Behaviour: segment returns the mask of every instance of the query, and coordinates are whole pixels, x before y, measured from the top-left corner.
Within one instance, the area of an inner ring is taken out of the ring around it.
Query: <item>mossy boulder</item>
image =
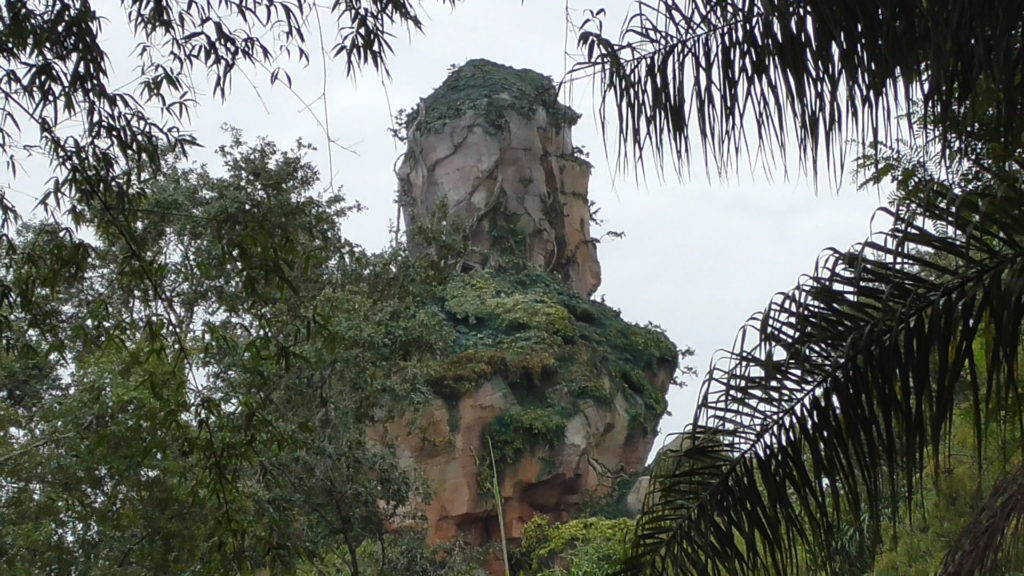
[[[655,424],[666,408],[664,390],[652,382],[652,375],[677,365],[679,350],[656,325],[638,326],[623,320],[619,312],[603,303],[581,297],[551,275],[531,270],[509,271],[484,270],[457,276],[445,287],[441,305],[455,334],[453,356],[438,360],[426,382],[433,386],[465,379],[467,387],[478,384],[489,376],[499,375],[507,379],[518,399],[528,402],[546,400],[576,406],[587,400],[607,404],[618,394],[623,394],[636,412],[638,433]],[[445,396],[450,385],[444,384],[432,391]]]
[[[491,487],[491,457],[497,466],[508,535],[516,540],[525,524],[539,511],[561,521],[570,518],[585,501],[603,496],[616,488],[622,478],[642,470],[666,406],[665,393],[675,374],[679,356],[678,348],[657,328],[626,323],[615,309],[577,294],[552,275],[530,269],[493,271],[483,270],[454,276],[431,307],[442,312],[451,334],[451,352],[418,370],[427,400],[425,408],[388,428],[403,458],[421,469],[436,492],[434,501],[423,505],[434,541],[463,538],[480,544],[497,538],[495,508]]]

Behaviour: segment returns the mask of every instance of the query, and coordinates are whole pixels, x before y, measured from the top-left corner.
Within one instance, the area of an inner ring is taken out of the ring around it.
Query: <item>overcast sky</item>
[[[817,255],[826,246],[846,247],[865,238],[872,210],[880,204],[877,192],[860,192],[853,186],[817,188],[807,178],[771,181],[762,174],[742,171],[726,182],[704,176],[702,164],[685,180],[648,174],[638,182],[632,173],[613,178],[595,120],[595,102],[590,86],[576,85],[561,98],[584,115],[574,133],[574,143],[589,150],[595,167],[590,189],[608,229],[626,232],[626,238],[604,242],[598,247],[604,280],[597,294],[633,322],[660,324],[677,344],[697,350],[692,362],[702,377],[715,350],[730,347],[738,328],[751,314],[763,308],[773,294],[793,286],[800,274],[811,272]],[[565,50],[574,51],[575,35],[566,28],[566,4],[548,0],[474,0],[449,10],[424,1],[428,16],[423,35],[395,38],[396,55],[390,60],[391,81],[385,82],[370,70],[355,80],[346,78],[343,63],[326,63],[326,72],[317,54],[306,69],[292,68],[293,92],[269,85],[264,71],[247,70],[249,80],[239,74],[227,102],[204,97],[192,118],[192,129],[208,150],[195,156],[216,165],[210,150],[227,140],[219,128],[224,122],[240,128],[248,139],[264,135],[286,147],[300,138],[321,148],[312,158],[325,179],[344,186],[345,195],[368,208],[345,225],[348,236],[372,250],[386,246],[395,217],[393,168],[402,148],[387,132],[393,111],[411,107],[445,79],[447,66],[480,57],[521,68],[530,68],[560,79],[572,63]],[[112,18],[105,29],[109,50],[124,79],[131,78],[133,41],[125,28],[119,4],[104,0],[96,8]],[[664,432],[678,431],[691,417],[699,383],[692,380],[687,388],[670,392],[670,416],[661,423]],[[578,23],[585,8],[607,8],[606,30],[622,23],[628,0],[570,1],[568,15]],[[21,195],[36,193],[45,176],[37,172],[14,183]],[[325,125],[333,139],[355,153],[335,147],[329,156]],[[309,38],[311,52],[320,45],[315,31]],[[333,36],[325,29],[324,43],[330,48]]]

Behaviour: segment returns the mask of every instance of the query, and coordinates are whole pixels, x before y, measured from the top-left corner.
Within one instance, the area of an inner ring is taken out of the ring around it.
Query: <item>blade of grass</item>
[[[487,435],[488,446],[492,471],[492,485],[491,487],[498,515],[502,546],[503,558],[506,576],[510,574],[506,535],[504,526],[503,513],[503,505],[498,477],[491,439]]]

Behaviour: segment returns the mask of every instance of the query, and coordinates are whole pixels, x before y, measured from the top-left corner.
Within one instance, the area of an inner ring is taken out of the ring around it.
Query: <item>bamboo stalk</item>
[[[506,535],[504,527],[503,512],[503,503],[500,491],[500,486],[494,457],[492,444],[489,436],[487,436],[488,446],[492,470],[492,490],[497,510],[502,544],[503,558],[506,576],[509,576],[510,572]]]

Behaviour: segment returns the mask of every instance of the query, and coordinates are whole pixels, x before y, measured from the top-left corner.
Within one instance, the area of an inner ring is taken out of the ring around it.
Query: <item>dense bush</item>
[[[444,543],[432,547],[427,544],[425,532],[421,530],[407,529],[384,534],[374,540],[366,540],[356,551],[357,563],[360,576],[483,576],[481,567],[488,549],[470,547],[461,542]],[[320,576],[327,574],[334,576],[353,576],[351,555],[345,547],[339,547],[336,551],[326,554],[320,561],[307,563],[298,570],[296,576]]]
[[[522,576],[605,576],[614,574],[625,549],[626,538],[632,532],[633,522],[628,519],[583,518],[562,524],[552,524],[546,516],[537,516],[525,527],[521,546],[516,554],[515,563]]]

